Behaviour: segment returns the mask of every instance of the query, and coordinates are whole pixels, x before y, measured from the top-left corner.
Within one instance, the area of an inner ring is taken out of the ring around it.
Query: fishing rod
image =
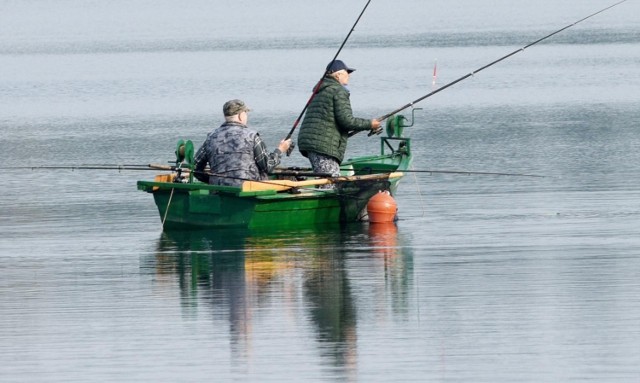
[[[103,165],[98,164],[94,165],[42,166],[0,167],[0,169],[18,169],[41,170],[96,170],[141,171],[156,170],[177,171],[179,170],[188,172],[189,168],[180,168],[175,166],[158,164],[134,165]],[[446,170],[403,170],[404,173],[450,174],[475,175],[488,175],[513,176],[547,178],[548,176],[532,174],[514,173],[486,172],[460,171]],[[311,169],[301,168],[284,168],[272,173],[271,175],[289,177],[309,177],[332,178],[331,173],[313,173]],[[223,178],[236,179],[247,181],[255,181],[255,180],[233,177],[211,172],[206,169],[202,171],[193,171],[195,173]],[[371,172],[379,172],[384,173],[386,169],[377,169],[368,167],[364,170]]]
[[[270,175],[280,176],[287,177],[294,177],[298,178],[303,177],[310,177],[329,178],[333,177],[333,173],[317,173],[308,171],[304,172],[300,171],[277,171],[279,172],[270,173]]]
[[[22,169],[37,170],[73,170],[71,171],[80,170],[120,170],[118,171],[127,170],[169,170],[173,171],[177,169],[177,167],[173,166],[157,164],[131,165],[104,164],[91,164],[89,165],[80,165],[58,166],[57,165],[31,166],[0,167],[0,169],[14,169],[18,170]]]
[[[110,170],[127,171],[132,170],[136,171],[155,170],[159,170],[189,173],[216,177],[244,181],[250,181],[269,185],[278,180],[256,180],[245,178],[231,176],[220,173],[213,173],[207,168],[203,170],[191,170],[187,168],[171,165],[154,164],[138,165],[97,164],[96,164],[76,165],[29,166],[7,167],[0,167],[0,169],[5,169],[22,170],[26,169],[31,170]],[[315,177],[331,179],[336,178],[330,173],[317,173],[310,170],[299,168],[290,168],[286,169],[279,169],[275,172],[269,174],[273,176],[290,177],[294,177],[298,180],[310,177]],[[339,181],[340,177],[336,179]]]
[[[399,112],[412,106],[417,103],[442,91],[474,75],[479,72],[492,66],[510,57],[559,33],[573,26],[610,9],[628,0],[623,0],[616,3],[587,16],[554,32],[551,33],[528,44],[504,56],[469,73],[421,97],[398,108],[382,116],[377,118],[377,120],[382,121]],[[377,130],[379,131],[369,133],[369,135],[382,133],[382,129]]]
[[[533,174],[517,173],[490,172],[463,171],[449,170],[430,170],[402,170],[403,173],[415,173],[438,174],[449,174],[472,175],[485,175],[508,176],[530,177],[539,178],[549,178],[549,176]],[[366,170],[375,171],[384,171],[384,169],[372,169],[366,168]]]
[[[129,164],[125,165],[111,164],[83,164],[81,165],[55,166],[29,166],[7,167],[0,167],[0,169],[11,169],[18,170],[22,169],[35,170],[69,170],[73,171],[78,170],[110,170],[127,171],[132,170],[137,171],[154,170],[179,171],[189,172],[189,168],[180,168],[172,165],[152,164]],[[328,178],[332,177],[332,173],[318,173],[314,172],[310,169],[294,168],[288,168],[284,169],[276,169],[278,170],[269,174],[271,175],[289,177],[315,177]],[[194,171],[194,173],[217,176],[223,178],[235,178],[232,177],[210,172],[207,168],[202,171]]]
[[[302,110],[299,115],[296,119],[291,129],[285,138],[286,141],[291,138],[293,134],[310,104],[319,91],[320,86],[324,77],[329,73],[327,68],[314,88],[310,97]],[[336,60],[346,43],[371,1],[372,0],[368,0],[346,37],[343,41],[330,63]],[[287,156],[291,156],[290,155],[292,151],[295,146],[293,141],[287,152]]]
[[[519,173],[490,172],[462,171],[464,170],[433,170],[427,169],[425,170],[402,170],[401,173],[415,173],[438,174],[450,174],[473,175],[485,175],[508,176],[534,177],[535,178],[548,178],[551,176],[533,174]],[[378,169],[373,167],[365,167],[360,170],[370,174],[374,172],[379,173],[384,173],[388,172],[388,169],[382,168]],[[295,169],[305,171],[311,171],[311,168],[300,168],[296,167]],[[284,171],[288,170],[288,168],[283,168]]]

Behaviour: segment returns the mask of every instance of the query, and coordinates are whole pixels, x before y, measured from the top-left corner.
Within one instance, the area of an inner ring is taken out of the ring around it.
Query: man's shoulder
[[[232,123],[227,123],[222,125],[213,132],[212,131],[212,135],[217,136],[227,137],[234,136],[245,136],[253,137],[258,135],[257,131],[247,126],[242,124]]]
[[[323,85],[325,87],[333,90],[334,89],[339,89],[344,87],[336,80],[332,78],[329,78],[324,80]]]
[[[225,122],[212,132],[212,135],[229,134],[236,134],[241,131],[244,126],[239,124]]]

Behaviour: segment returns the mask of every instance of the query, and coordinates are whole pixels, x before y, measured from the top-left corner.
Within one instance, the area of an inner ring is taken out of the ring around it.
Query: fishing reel
[[[387,137],[394,137],[399,138],[403,136],[403,131],[405,126],[412,126],[405,123],[408,121],[406,117],[402,115],[395,115],[386,120],[386,131]]]
[[[398,114],[390,116],[386,121],[386,133],[388,138],[399,138],[403,137],[403,131],[405,127],[410,127],[414,125],[415,119],[415,111],[423,108],[412,108],[411,120],[408,124],[408,119],[403,115]],[[382,132],[382,128],[378,129],[378,130],[370,132],[369,135],[370,136],[374,134],[379,134]]]
[[[176,180],[183,180],[182,173],[183,170],[188,170],[189,183],[193,183],[194,167],[195,169],[194,158],[194,146],[191,140],[185,140],[180,139],[177,144],[175,151],[176,159],[175,164],[176,174],[177,172]]]

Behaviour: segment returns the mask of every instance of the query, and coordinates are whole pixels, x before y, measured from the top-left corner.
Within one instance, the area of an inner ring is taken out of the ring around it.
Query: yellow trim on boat
[[[154,181],[155,182],[171,183],[174,179],[174,174],[160,174],[155,176]],[[159,190],[160,188],[156,186],[155,186],[151,189],[154,191]]]
[[[353,176],[342,176],[331,178],[322,178],[302,181],[280,180],[250,181],[244,181],[242,185],[242,192],[251,192],[268,190],[283,191],[295,188],[332,184],[343,182],[350,182],[364,180],[389,179],[402,177],[404,174],[401,172],[394,172],[390,173],[373,174]]]

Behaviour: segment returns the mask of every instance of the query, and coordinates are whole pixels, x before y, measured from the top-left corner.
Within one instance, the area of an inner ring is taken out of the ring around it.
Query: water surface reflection
[[[197,316],[202,306],[206,306],[215,318],[227,321],[229,325],[228,332],[234,358],[250,357],[256,331],[261,333],[271,326],[274,331],[282,333],[291,332],[297,338],[308,333],[327,367],[340,370],[343,377],[352,377],[357,369],[358,314],[380,309],[380,298],[385,297],[394,312],[406,314],[413,269],[412,257],[403,253],[399,245],[397,225],[391,224],[363,224],[293,231],[257,233],[234,230],[211,232],[165,232],[159,237],[155,256],[142,260],[143,267],[170,288],[179,287],[180,301],[185,317]],[[308,338],[303,336],[303,341],[308,343]]]

